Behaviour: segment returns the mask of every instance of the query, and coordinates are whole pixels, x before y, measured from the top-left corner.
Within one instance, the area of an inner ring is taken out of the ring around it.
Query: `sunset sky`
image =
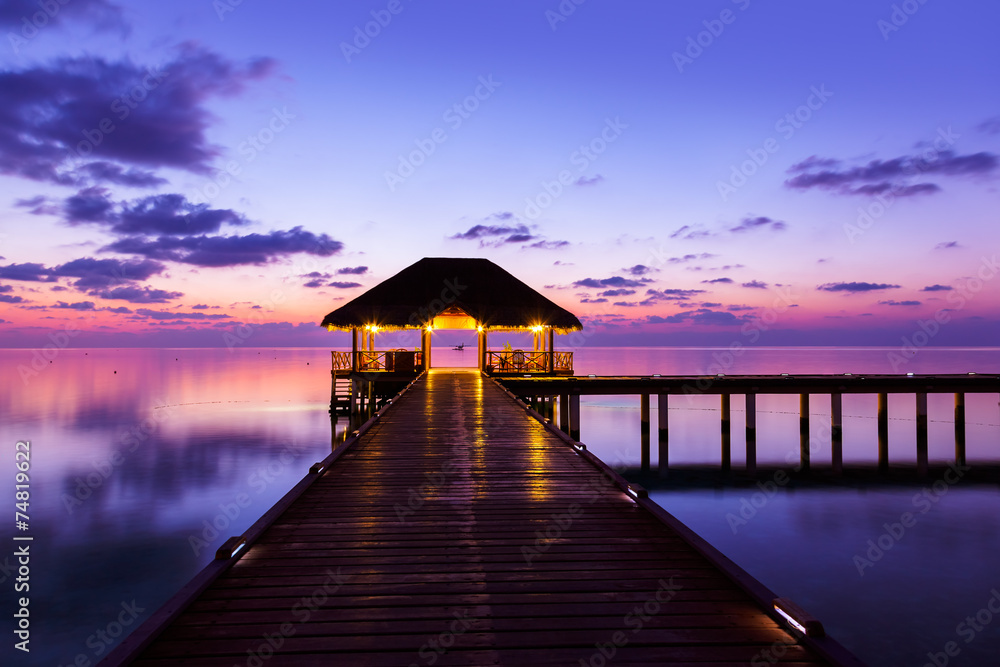
[[[998,84],[1000,4],[983,0],[876,2],[869,0],[723,0],[688,2],[573,0],[388,0],[343,2],[239,0],[69,0],[0,0],[0,346],[40,348],[67,330],[73,346],[218,346],[244,322],[252,327],[246,345],[345,345],[347,337],[317,327],[324,314],[424,256],[488,257],[582,318],[592,345],[898,345],[922,331],[931,345],[996,345],[1000,331],[999,263],[1000,90]]]

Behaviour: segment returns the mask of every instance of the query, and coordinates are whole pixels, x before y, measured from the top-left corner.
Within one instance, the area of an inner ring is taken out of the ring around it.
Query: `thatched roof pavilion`
[[[358,332],[362,333],[361,352],[374,353],[374,332],[408,329],[421,329],[425,367],[429,367],[430,332],[436,329],[473,329],[479,332],[480,368],[491,367],[486,348],[486,334],[490,331],[533,331],[536,335],[535,352],[548,357],[537,357],[552,373],[554,366],[553,334],[582,330],[582,325],[578,318],[489,260],[478,258],[423,258],[330,313],[321,322],[328,330],[352,330],[356,358],[358,349]],[[352,367],[358,371],[356,360]]]

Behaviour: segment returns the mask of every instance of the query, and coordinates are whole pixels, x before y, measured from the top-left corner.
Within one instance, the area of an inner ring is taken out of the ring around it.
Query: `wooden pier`
[[[731,415],[733,395],[743,395],[745,410],[746,474],[756,474],[756,397],[769,394],[798,394],[800,398],[799,438],[800,448],[798,470],[808,472],[812,464],[810,434],[810,396],[817,394],[830,395],[831,470],[835,474],[843,473],[843,419],[842,398],[843,394],[868,394],[877,397],[877,448],[878,470],[883,473],[889,470],[888,394],[909,394],[915,396],[916,470],[921,477],[929,472],[928,447],[928,393],[954,393],[954,462],[961,466],[966,464],[966,422],[965,399],[967,393],[1000,393],[1000,376],[992,374],[900,375],[864,375],[847,373],[841,375],[647,376],[616,377],[596,376],[560,378],[540,377],[501,378],[502,383],[516,395],[550,410],[555,418],[554,399],[558,398],[559,423],[562,430],[576,440],[580,439],[580,395],[638,395],[640,408],[641,470],[650,471],[650,398],[656,396],[658,411],[658,473],[665,478],[669,468],[669,399],[671,395],[718,395],[720,399],[720,465],[723,472],[731,468]]]
[[[297,665],[634,665],[861,664],[791,602],[778,602],[806,631],[792,630],[774,608],[775,595],[645,497],[644,490],[624,480],[479,371],[435,369],[424,374],[357,431],[245,534],[228,540],[212,564],[109,655],[102,665]]]

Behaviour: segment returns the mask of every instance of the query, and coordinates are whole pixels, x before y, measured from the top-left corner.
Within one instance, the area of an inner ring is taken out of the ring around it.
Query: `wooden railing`
[[[554,362],[551,372],[560,373],[573,373],[573,352],[555,352],[554,360],[550,355],[554,354],[546,351],[532,351],[514,350],[512,351],[486,351],[486,372],[499,374],[514,373],[520,374],[531,373],[550,373],[550,359]]]
[[[332,370],[337,371],[352,371],[352,366],[351,353],[347,352],[331,351],[332,355]]]
[[[415,373],[419,371],[422,364],[422,352],[403,349],[371,351],[357,351],[355,369],[359,372],[387,372],[403,374]]]

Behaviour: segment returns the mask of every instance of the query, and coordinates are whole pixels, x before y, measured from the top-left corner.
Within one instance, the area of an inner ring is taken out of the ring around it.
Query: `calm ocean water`
[[[1,528],[9,546],[14,534],[33,536],[30,580],[31,660],[13,650],[13,546],[0,551],[0,629],[5,639],[0,655],[16,657],[16,664],[67,665],[80,658],[95,662],[209,562],[224,538],[242,532],[333,448],[335,438],[329,417],[329,350],[318,349],[66,349],[49,362],[28,350],[0,350],[0,441],[7,453],[0,468],[13,497],[16,441],[31,441],[29,528],[17,532],[12,519]],[[832,634],[871,665],[922,665],[952,641],[959,650],[951,665],[993,665],[1000,654],[1000,616],[988,611],[989,600],[1000,588],[1000,489],[957,481],[939,495],[932,486],[779,490],[771,496],[754,496],[755,488],[656,492],[655,499],[775,591],[796,600],[821,619]],[[577,374],[793,373],[892,372],[887,349],[758,348],[729,360],[721,350],[662,348],[582,348],[576,351]],[[635,465],[639,458],[638,400],[634,397],[588,397],[583,402],[582,440],[611,465]],[[718,397],[684,397],[671,402],[671,463],[710,463],[718,460]],[[758,398],[759,460],[777,462],[798,448],[797,397]],[[925,349],[898,371],[919,373],[1000,372],[999,349]],[[994,395],[968,396],[968,452],[970,461],[1000,461],[1000,408]],[[844,397],[846,462],[875,460],[875,397]],[[912,396],[891,397],[890,455],[896,461],[912,461],[915,444]],[[931,458],[944,461],[953,453],[950,396],[930,397]],[[473,365],[475,351],[434,350],[434,365]],[[742,416],[734,399],[733,464],[740,462]],[[817,425],[827,416],[829,404],[816,396],[811,407]],[[909,511],[916,519],[901,533],[892,527]],[[829,457],[829,442],[821,442],[817,462]]]

